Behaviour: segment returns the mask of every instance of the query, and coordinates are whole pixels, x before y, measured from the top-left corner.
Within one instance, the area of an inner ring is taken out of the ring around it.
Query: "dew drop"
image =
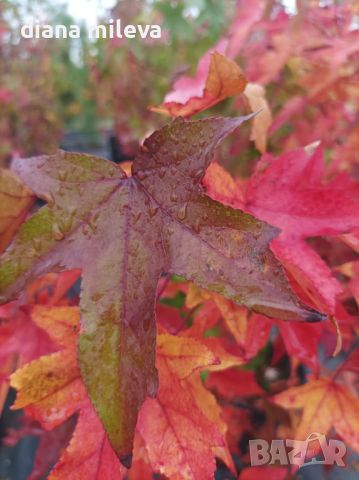
[[[137,223],[141,216],[141,212],[133,212],[132,214],[133,224],[136,224]]]
[[[55,203],[54,197],[52,193],[51,193],[48,195],[44,196],[44,199],[47,203],[49,207],[53,207]]]
[[[88,222],[87,220],[88,225],[93,233],[96,232],[97,228],[97,222],[99,215],[99,213],[97,213],[89,217]]]
[[[75,216],[77,212],[77,208],[74,206],[70,206],[68,209],[68,213],[69,213],[71,217],[74,217]]]
[[[61,181],[65,181],[67,178],[68,174],[69,173],[65,170],[60,169],[58,172],[58,179]]]
[[[84,236],[89,236],[90,234],[90,230],[88,224],[83,224],[82,228],[82,232]]]
[[[136,174],[139,180],[142,181],[146,179],[148,175],[147,172],[139,170]]]
[[[185,204],[181,206],[177,212],[177,216],[179,220],[184,220],[186,218],[187,210],[187,204]]]
[[[172,154],[173,160],[176,165],[178,165],[179,164],[181,160],[181,156],[179,152],[177,151],[173,151]]]
[[[145,153],[149,152],[149,149],[146,144],[142,144],[140,148],[141,152]]]
[[[157,213],[159,209],[159,207],[157,206],[152,206],[152,204],[149,208],[149,214],[151,218],[154,217]]]
[[[65,192],[65,189],[63,185],[61,185],[57,192],[58,195],[60,196],[64,196]]]
[[[196,233],[200,233],[200,227],[201,229],[200,220],[198,219],[196,219],[195,223],[193,225],[193,229]]]
[[[64,233],[68,233],[72,228],[73,221],[72,216],[69,216],[66,220],[65,218],[61,224],[61,228]]]
[[[157,376],[153,376],[152,378],[148,379],[147,388],[147,392],[148,396],[152,397],[153,399],[156,395],[158,390],[159,385]]]
[[[32,242],[34,249],[36,252],[40,252],[41,250],[41,240],[38,238],[33,238]]]
[[[119,177],[122,181],[123,180],[128,178],[126,174],[122,169],[118,168],[117,172],[119,173]],[[116,171],[113,172],[116,173]]]
[[[54,223],[52,229],[52,234],[54,239],[58,241],[60,241],[64,239],[64,234],[61,229],[59,225],[56,223]]]
[[[170,196],[170,200],[174,202],[176,202],[178,199],[178,197],[176,193],[174,192],[172,192]]]

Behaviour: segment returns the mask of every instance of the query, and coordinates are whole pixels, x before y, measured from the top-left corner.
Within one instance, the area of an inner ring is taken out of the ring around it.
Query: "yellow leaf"
[[[253,119],[251,134],[251,140],[254,141],[256,148],[262,153],[266,152],[267,138],[267,131],[272,122],[272,115],[267,101],[265,97],[265,90],[261,85],[253,83],[248,83],[244,91],[244,94],[247,98],[252,112],[260,111]]]
[[[359,450],[359,399],[349,392],[342,386],[329,378],[324,377],[319,379],[310,381],[305,385],[291,388],[275,396],[274,399],[275,403],[287,409],[301,409],[302,413],[301,420],[296,430],[296,438],[299,440],[304,440],[312,433],[316,432],[326,435],[333,426],[336,431],[349,446],[358,452]]]

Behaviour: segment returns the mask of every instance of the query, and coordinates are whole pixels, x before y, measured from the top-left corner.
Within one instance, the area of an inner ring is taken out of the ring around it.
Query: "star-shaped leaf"
[[[287,409],[302,410],[301,419],[296,430],[296,438],[304,440],[311,432],[317,432],[326,435],[333,426],[336,431],[354,450],[359,451],[359,400],[353,393],[340,384],[327,377],[323,377],[319,379],[313,379],[306,384],[301,386],[291,388],[274,396],[273,399],[275,403]]]
[[[81,374],[90,397],[109,437],[110,442],[124,464],[130,465],[134,431],[139,409],[147,395],[156,396],[158,382],[155,364],[155,346],[156,332],[154,311],[157,282],[163,273],[175,273],[262,313],[284,319],[315,321],[322,319],[322,315],[299,302],[289,288],[284,272],[269,249],[269,243],[278,233],[277,229],[242,212],[216,202],[205,195],[201,182],[217,144],[249,117],[185,121],[179,118],[147,138],[133,165],[131,177],[111,162],[81,154],[60,152],[54,155],[15,161],[14,168],[35,194],[49,202],[21,226],[16,238],[3,257],[0,266],[0,301],[5,301],[19,294],[29,280],[51,270],[82,269],[81,301],[81,330],[78,345],[78,355]]]

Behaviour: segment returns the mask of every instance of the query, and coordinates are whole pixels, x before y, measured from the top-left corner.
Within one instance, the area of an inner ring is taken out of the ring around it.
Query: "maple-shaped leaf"
[[[82,320],[78,348],[79,367],[90,397],[106,429],[113,447],[124,463],[129,464],[138,410],[147,395],[156,396],[158,380],[155,365],[155,345],[156,333],[154,311],[157,282],[163,273],[175,273],[262,313],[284,319],[315,321],[322,319],[322,315],[299,302],[291,291],[282,268],[269,249],[269,243],[278,233],[277,229],[240,211],[223,205],[206,196],[200,183],[211,160],[214,148],[228,134],[239,126],[247,117],[234,118],[217,118],[187,122],[180,118],[156,132],[147,139],[132,165],[132,178],[111,162],[90,156],[60,152],[54,155],[15,161],[14,168],[29,187],[48,203],[23,224],[15,240],[3,256],[0,266],[0,301],[5,301],[18,294],[28,281],[50,270],[82,269],[82,279],[80,307]]]
[[[249,180],[244,195],[226,195],[224,188],[228,183],[228,175],[224,173],[225,185],[218,180],[212,181],[214,174],[208,175],[204,182],[211,197],[244,210],[263,220],[271,223],[281,229],[281,233],[272,243],[272,249],[310,299],[320,308],[334,315],[336,298],[341,291],[341,287],[328,266],[310,245],[305,242],[307,238],[323,235],[334,235],[351,231],[359,225],[359,191],[356,184],[343,174],[329,182],[325,182],[325,168],[322,150],[319,148],[310,155],[304,148],[285,153],[277,159],[266,153],[258,163],[255,171]],[[221,167],[217,165],[214,173],[221,177]]]
[[[192,284],[188,287],[188,293],[186,299],[186,304],[192,308],[203,302],[212,303],[219,313],[211,312],[211,318],[217,318],[218,314],[222,317],[227,330],[231,333],[236,342],[236,352],[242,359],[246,361],[255,356],[260,349],[264,347],[268,339],[272,323],[268,318],[261,315],[257,315],[250,319],[249,312],[245,307],[236,305],[222,296],[211,292],[205,291]],[[201,308],[194,317],[197,321],[197,314],[202,315]]]
[[[18,390],[18,399],[13,408],[25,407],[25,414],[30,418],[37,419],[46,430],[61,424],[75,412],[79,411],[76,427],[71,440],[47,478],[51,480],[65,480],[69,478],[100,480],[120,479],[124,477],[125,472],[109,442],[106,433],[83,388],[79,370],[75,376],[66,374],[65,370],[71,367],[73,373],[75,369],[74,357],[68,356],[69,352],[63,351],[63,357],[59,358],[53,355],[41,358],[18,370],[12,377],[12,383]],[[38,389],[39,395],[34,396],[33,385],[41,384],[42,391]],[[59,368],[59,360],[63,363]],[[61,376],[61,367],[63,372]]]
[[[39,441],[34,460],[34,465],[30,475],[28,476],[28,480],[44,480],[50,470],[57,461],[65,447],[70,441],[76,422],[76,417],[72,417],[58,427],[50,431],[41,430],[38,434],[37,433]]]
[[[0,253],[5,249],[21,224],[24,220],[28,211],[32,205],[35,199],[35,197],[29,189],[23,185],[17,177],[11,172],[0,168]]]
[[[359,225],[359,192],[357,186],[345,175],[339,176],[330,182],[324,182],[325,169],[322,151],[319,147],[311,156],[304,149],[287,153],[277,159],[267,156],[263,157],[248,185],[246,202],[251,213],[278,226],[283,232],[273,243],[274,251],[308,295],[321,308],[326,309],[327,313],[334,313],[336,297],[341,290],[327,265],[311,247],[305,243],[305,238],[321,235],[330,235],[347,232]]]
[[[311,324],[300,322],[293,322],[289,323],[271,319],[259,314],[252,314],[244,307],[236,305],[232,302],[217,294],[200,289],[193,284],[191,284],[188,289],[186,300],[187,307],[194,308],[203,302],[202,307],[195,315],[195,325],[202,315],[203,306],[207,304],[218,310],[217,316],[215,311],[211,310],[209,314],[211,319],[218,321],[218,312],[222,316],[226,326],[233,336],[236,341],[237,350],[241,357],[247,361],[255,355],[260,349],[264,347],[268,339],[270,331],[274,324],[283,338],[287,353],[291,356],[297,357],[315,371],[318,371],[319,363],[317,352],[320,339],[323,333],[324,323]],[[197,332],[201,326],[197,325]],[[205,332],[200,330],[201,336]]]
[[[291,324],[289,329],[289,325],[283,322],[275,322],[283,339],[287,353],[292,357],[296,357],[315,372],[318,372],[319,368],[318,347],[323,333],[322,324],[305,324],[301,323]]]
[[[313,432],[317,432],[326,435],[333,426],[336,431],[354,450],[359,451],[359,399],[350,392],[343,386],[330,378],[322,377],[322,378],[311,380],[305,385],[297,387],[293,387],[273,397],[275,403],[287,409],[294,409],[302,411],[300,422],[295,431],[296,439],[304,440]]]
[[[53,431],[59,426],[64,424],[75,412],[79,412],[79,416],[74,433],[70,442],[51,472],[48,478],[52,480],[63,480],[70,478],[101,480],[109,480],[114,477],[121,478],[124,470],[110,444],[102,425],[89,400],[82,382],[76,358],[76,340],[79,329],[79,309],[75,307],[63,307],[33,306],[32,311],[32,317],[36,325],[48,333],[51,338],[61,349],[56,353],[39,358],[18,369],[11,377],[11,385],[17,389],[17,395],[16,400],[12,408],[24,408],[27,418],[38,421],[46,431]],[[36,475],[34,469],[32,476]]]
[[[17,368],[42,355],[55,351],[56,347],[49,337],[42,329],[37,327],[31,319],[30,310],[27,306],[21,306],[19,302],[15,301],[0,306],[0,413],[7,397],[8,387],[8,376]],[[52,273],[45,275],[31,284],[26,292],[26,297],[29,304],[37,303],[56,304],[59,302],[68,302],[63,297],[67,290],[72,285],[79,275],[78,271],[70,271],[59,274]],[[13,199],[18,199],[15,195]]]
[[[162,105],[157,107],[150,107],[150,110],[175,117],[179,116],[190,117],[211,107],[230,96],[242,94],[244,99],[249,111],[261,113],[254,118],[251,130],[251,138],[255,143],[256,148],[263,153],[266,149],[267,133],[272,121],[272,115],[267,101],[265,97],[265,88],[258,84],[248,82],[238,65],[226,54],[226,50],[231,50],[232,42],[222,38],[214,48],[206,52],[199,62],[195,77],[182,76],[175,82],[173,90],[167,94]],[[232,31],[233,36],[237,34]]]
[[[79,309],[75,307],[50,307],[37,305],[32,308],[31,316],[36,326],[47,332],[52,341],[56,343],[61,349],[57,352],[42,356],[18,369],[11,377],[11,384],[18,392],[13,408],[26,408],[32,419],[40,422],[45,429],[49,430],[59,425],[79,409],[78,402],[85,397],[85,390],[82,383],[76,357],[76,341],[79,328]]]
[[[183,479],[212,478],[215,468],[214,455],[232,467],[231,459],[225,440],[226,426],[221,417],[221,411],[213,396],[203,387],[199,371],[219,362],[214,354],[205,346],[193,339],[162,334],[158,336],[157,359],[161,386],[156,399],[146,401],[142,408],[137,427],[137,436],[135,440],[135,463],[146,460],[153,470],[166,473],[168,478],[178,478],[179,472],[183,471]],[[99,480],[122,478],[123,471],[113,450],[110,445],[105,431],[93,408],[83,387],[75,355],[80,311],[75,307],[59,307],[35,306],[32,312],[34,320],[39,327],[43,328],[62,349],[55,355],[44,356],[17,370],[11,377],[11,384],[18,390],[14,408],[24,408],[27,417],[38,421],[46,430],[54,428],[66,421],[74,412],[79,412],[78,422],[71,441],[51,473],[49,479],[64,480],[71,477]],[[175,455],[167,455],[174,447],[178,449]]]
[[[107,439],[106,434],[99,419],[89,401],[86,406],[81,409],[74,434],[69,444],[59,460],[48,476],[48,480],[65,480],[71,478],[75,478],[81,480],[103,480],[120,479],[125,478],[125,468],[119,463],[116,455]]]
[[[226,98],[243,92],[246,85],[247,81],[240,68],[234,61],[214,50],[210,50],[204,55],[199,63],[197,71],[194,78],[183,76],[176,81],[173,91],[166,95],[163,105],[158,107],[150,107],[152,111],[169,115],[187,117],[211,107]],[[225,44],[223,41],[216,49],[223,50]]]
[[[157,361],[160,379],[160,386],[157,397],[153,399],[147,399],[140,411],[137,428],[146,445],[147,454],[153,470],[163,474],[171,480],[180,479],[188,480],[213,478],[215,470],[215,454],[226,462],[231,463],[230,457],[225,441],[226,426],[221,417],[221,411],[213,395],[203,386],[198,373],[200,369],[218,363],[217,359],[204,345],[193,339],[164,334],[158,336]]]

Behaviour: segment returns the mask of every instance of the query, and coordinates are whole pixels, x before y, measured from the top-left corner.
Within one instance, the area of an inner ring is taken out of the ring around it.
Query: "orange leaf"
[[[169,479],[183,478],[194,479],[214,476],[215,456],[219,457],[233,469],[231,457],[225,441],[226,426],[221,416],[221,410],[212,394],[203,387],[199,374],[199,370],[218,363],[216,356],[204,345],[193,339],[164,334],[158,336],[157,363],[161,383],[157,399],[147,399],[140,413],[137,429],[134,456],[134,468],[148,473],[149,469],[166,474]],[[32,316],[37,325],[46,330],[53,340],[64,348],[60,351],[31,362],[15,372],[11,378],[11,383],[18,391],[14,408],[25,408],[26,415],[39,421],[44,428],[51,429],[64,422],[75,412],[80,411],[78,423],[70,443],[50,475],[50,480],[60,480],[70,478],[102,480],[121,478],[124,471],[110,445],[106,433],[89,400],[79,373],[76,356],[76,343],[79,318],[78,309],[73,307],[53,307],[37,306],[32,309]]]
[[[53,308],[46,306],[35,305],[32,310],[32,319],[36,325],[46,331],[52,340],[60,346],[70,348],[76,348],[76,340],[79,327],[80,315],[78,307],[72,307],[66,306]]]
[[[230,464],[230,457],[225,441],[225,435],[226,427],[221,417],[221,412],[214,397],[203,387],[199,375],[194,371],[216,362],[215,358],[206,347],[192,339],[159,335],[158,340],[158,351],[157,364],[160,380],[160,386],[156,400],[147,398],[140,412],[137,428],[146,445],[149,460],[152,466],[153,470],[165,475],[171,480],[180,479],[185,479],[213,478],[215,467],[215,453]]]
[[[18,390],[16,400],[12,408],[16,409],[26,407],[27,414],[41,423],[44,428],[51,429],[62,423],[79,409],[80,404],[86,397],[85,389],[81,380],[76,358],[76,336],[79,320],[79,311],[77,307],[57,307],[35,306],[32,311],[32,320],[40,327],[47,332],[49,337],[65,349],[50,355],[43,356],[19,369],[11,376],[11,385]]]
[[[342,386],[332,380],[324,377],[319,379],[310,381],[305,385],[291,388],[275,396],[274,399],[275,403],[287,409],[301,409],[302,413],[300,422],[296,430],[296,439],[305,440],[311,433],[316,432],[326,435],[333,426],[336,431],[343,439],[347,444],[351,446],[354,450],[359,451],[359,399],[349,392]]]
[[[186,77],[182,77],[175,83],[174,90],[167,95],[162,106],[149,108],[153,111],[173,116],[178,116],[187,117],[207,109],[226,98],[243,92],[247,82],[240,68],[235,62],[216,51],[212,52],[210,51],[204,56],[199,64],[195,78]]]

